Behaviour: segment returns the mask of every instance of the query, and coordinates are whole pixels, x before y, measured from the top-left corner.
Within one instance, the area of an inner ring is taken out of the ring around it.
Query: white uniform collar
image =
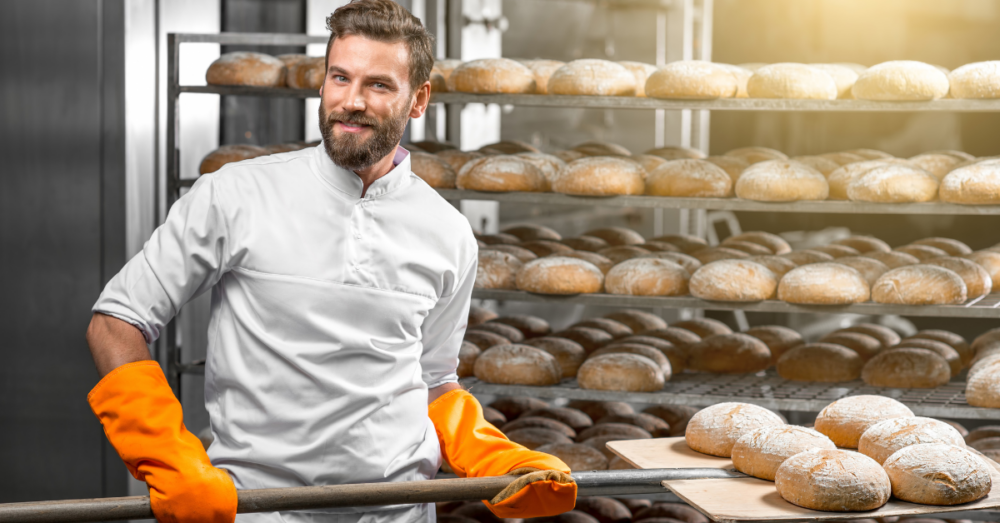
[[[336,165],[327,154],[324,145],[321,143],[313,149],[320,176],[336,190],[353,199],[360,199],[363,186],[361,179],[356,173]],[[364,197],[366,199],[376,198],[392,191],[401,186],[408,181],[411,170],[409,152],[398,145],[393,159],[394,167],[390,172],[373,182],[369,187]]]

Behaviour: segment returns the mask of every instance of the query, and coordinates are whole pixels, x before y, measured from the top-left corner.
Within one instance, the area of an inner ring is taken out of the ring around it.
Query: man
[[[238,489],[431,479],[443,458],[460,476],[520,475],[514,484],[487,504],[501,518],[553,515],[573,508],[577,489],[564,462],[511,443],[483,419],[480,404],[457,385],[455,371],[477,266],[477,247],[467,221],[411,172],[407,152],[397,146],[409,118],[422,116],[430,99],[431,40],[419,21],[391,0],[360,0],[338,9],[327,21],[331,31],[320,113],[323,147],[234,163],[203,177],[172,208],[166,221],[101,293],[87,336],[101,379],[88,398],[107,435],[134,476],[148,483],[154,515],[162,522],[233,522]],[[214,440],[207,454],[183,424],[181,407],[146,348],[185,302],[211,288],[212,296],[205,392]],[[433,522],[433,506],[412,506],[240,515],[240,521],[331,521],[343,523],[378,521]]]

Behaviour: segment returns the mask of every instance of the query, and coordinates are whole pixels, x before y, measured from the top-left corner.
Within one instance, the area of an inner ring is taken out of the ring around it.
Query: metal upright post
[[[177,34],[167,34],[167,85],[166,116],[167,120],[166,145],[166,207],[164,213],[164,217],[179,196],[180,185],[179,160],[179,151],[177,145],[179,129],[179,115],[178,110],[179,92],[179,40]],[[180,396],[180,370],[178,365],[180,358],[180,352],[177,346],[177,321],[176,317],[167,324],[165,332],[161,338],[164,349],[167,370],[166,376],[176,395]]]

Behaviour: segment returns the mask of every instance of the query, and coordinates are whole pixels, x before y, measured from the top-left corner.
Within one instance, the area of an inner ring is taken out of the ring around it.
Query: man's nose
[[[343,110],[346,112],[361,112],[365,111],[367,107],[362,86],[358,83],[352,83],[344,100],[343,105]]]

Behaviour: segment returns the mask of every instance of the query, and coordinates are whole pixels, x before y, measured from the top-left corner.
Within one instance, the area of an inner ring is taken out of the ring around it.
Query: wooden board
[[[731,459],[711,456],[691,450],[686,443],[684,437],[673,437],[671,438],[662,438],[635,440],[611,441],[606,444],[609,449],[634,467],[642,469],[716,468],[727,469],[734,469]]]

